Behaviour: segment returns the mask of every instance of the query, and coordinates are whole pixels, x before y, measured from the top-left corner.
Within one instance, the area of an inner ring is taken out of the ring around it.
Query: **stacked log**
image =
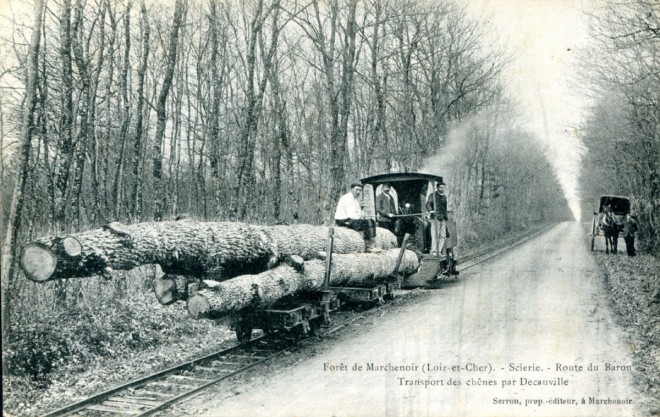
[[[285,264],[256,275],[245,275],[222,282],[204,281],[207,287],[194,293],[187,301],[188,312],[194,318],[217,317],[232,311],[236,311],[249,307],[267,307],[284,297],[301,291],[316,290],[323,286],[325,275],[325,261],[316,259],[307,261],[300,266]],[[377,253],[333,254],[330,278],[330,284],[334,286],[368,286],[380,283],[386,278],[394,274],[400,250],[394,249]],[[415,271],[419,265],[418,256],[412,251],[406,250],[399,266],[399,272],[409,274]]]
[[[43,238],[24,246],[20,258],[20,265],[28,278],[37,282],[59,279],[86,277],[100,274],[110,276],[114,270],[128,270],[147,264],[159,264],[165,273],[198,277],[212,276],[216,280],[223,280],[242,275],[259,273],[275,265],[288,256],[297,255],[309,260],[325,249],[328,227],[305,225],[279,226],[256,226],[233,222],[201,222],[188,219],[181,221],[172,221],[127,225],[112,223],[101,228],[67,236]],[[364,251],[364,241],[360,233],[344,228],[335,228],[335,253],[351,253]],[[396,248],[396,237],[388,230],[378,228],[375,245],[383,249]]]

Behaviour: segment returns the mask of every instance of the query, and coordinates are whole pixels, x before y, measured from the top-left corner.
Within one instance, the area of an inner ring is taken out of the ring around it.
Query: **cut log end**
[[[188,299],[187,304],[187,308],[190,316],[195,319],[199,319],[204,318],[208,316],[210,311],[210,304],[204,296],[199,294],[195,294]]]
[[[81,256],[82,252],[82,246],[78,240],[73,237],[68,236],[61,240],[61,244],[63,252],[67,255],[72,258],[77,258]]]
[[[300,256],[296,255],[291,255],[291,256],[286,257],[285,262],[299,272],[302,271],[304,263],[304,259]]]
[[[165,305],[169,305],[173,303],[178,300],[176,293],[177,290],[175,280],[167,278],[167,275],[159,278],[154,279],[153,284],[153,289],[156,297],[160,304]]]
[[[35,243],[30,243],[23,248],[20,257],[20,265],[26,276],[31,280],[37,282],[41,282],[46,281],[51,278],[55,271],[57,266],[57,257],[52,250],[42,245]]]

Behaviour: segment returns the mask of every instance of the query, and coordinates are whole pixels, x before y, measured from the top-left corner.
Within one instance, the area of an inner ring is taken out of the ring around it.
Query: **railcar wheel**
[[[252,335],[252,328],[241,323],[237,323],[236,326],[236,332],[237,340],[242,344],[248,343],[251,339]]]
[[[287,331],[288,337],[293,343],[296,343],[300,341],[306,334],[304,326],[300,324]]]
[[[309,332],[312,336],[316,336],[320,334],[321,326],[323,321],[322,317],[318,317],[320,318],[316,318],[309,321]]]

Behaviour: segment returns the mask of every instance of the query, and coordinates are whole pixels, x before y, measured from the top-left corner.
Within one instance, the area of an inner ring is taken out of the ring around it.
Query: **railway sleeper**
[[[223,369],[219,367],[218,367],[197,366],[196,366],[195,370],[199,370],[208,373],[213,374],[222,373],[233,372],[226,369]]]
[[[170,396],[169,394],[160,392],[143,389],[141,389],[131,392],[131,397],[134,398],[139,399],[143,398],[148,400],[159,401],[159,398],[153,398],[155,397],[166,398]],[[144,397],[141,396],[144,395]]]
[[[141,411],[119,409],[102,405],[92,405],[85,408],[88,410],[103,412],[116,414],[131,415],[138,415],[142,413]]]
[[[158,381],[153,381],[149,383],[148,387],[152,389],[156,389],[160,388],[159,392],[162,392],[162,395],[166,396],[170,396],[173,394],[178,394],[187,388],[184,387],[189,385],[183,383],[179,383],[178,381],[172,381],[170,382],[166,380],[160,380]]]
[[[149,409],[153,407],[153,405],[147,404],[141,404],[133,402],[129,402],[120,400],[107,399],[100,404],[104,406],[116,407],[123,410],[134,411],[144,411],[145,409]],[[159,402],[155,404],[160,404]]]
[[[106,400],[118,402],[123,402],[135,404],[143,406],[153,406],[160,405],[162,402],[154,399],[149,399],[142,397],[137,397],[135,396],[125,397],[114,396],[109,398]]]
[[[171,375],[170,378],[178,380],[185,382],[189,382],[199,384],[205,384],[213,381],[211,380],[213,379],[202,378],[189,376],[179,375]]]

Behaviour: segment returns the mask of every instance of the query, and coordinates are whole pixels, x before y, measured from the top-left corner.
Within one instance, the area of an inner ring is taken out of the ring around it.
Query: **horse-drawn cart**
[[[594,250],[596,236],[601,234],[605,237],[606,247],[606,252],[609,252],[609,246],[612,246],[613,253],[616,253],[617,242],[623,219],[626,214],[630,213],[630,201],[628,197],[608,195],[604,195],[597,199],[594,204],[592,225],[591,242],[591,250]]]

